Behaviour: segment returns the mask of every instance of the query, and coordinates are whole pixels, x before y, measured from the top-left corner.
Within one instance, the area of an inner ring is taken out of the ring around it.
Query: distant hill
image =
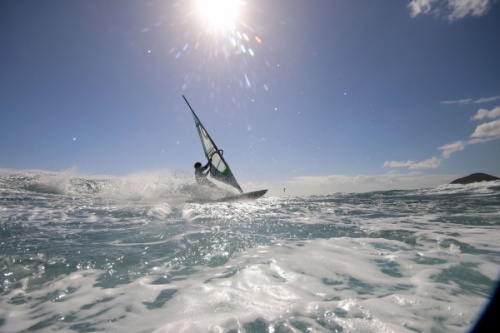
[[[473,173],[473,174],[460,178],[456,179],[449,184],[467,184],[479,182],[490,181],[500,180],[500,178],[490,175],[483,173]]]

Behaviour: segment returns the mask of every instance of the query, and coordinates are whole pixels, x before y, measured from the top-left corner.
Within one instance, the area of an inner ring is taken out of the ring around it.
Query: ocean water
[[[64,173],[31,172],[22,174],[5,174],[0,177],[0,332],[320,332],[469,332],[479,317],[496,286],[500,271],[500,182],[465,185],[449,185],[426,189],[361,193],[337,193],[321,196],[293,197],[265,197],[253,202],[207,204],[185,203],[193,197],[191,181],[168,173],[152,172],[123,177],[97,178]]]

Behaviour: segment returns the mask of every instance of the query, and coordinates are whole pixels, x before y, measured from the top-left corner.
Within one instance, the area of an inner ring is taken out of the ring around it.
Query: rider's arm
[[[203,166],[202,170],[206,170],[209,166],[212,160],[212,158],[210,158],[205,166]]]

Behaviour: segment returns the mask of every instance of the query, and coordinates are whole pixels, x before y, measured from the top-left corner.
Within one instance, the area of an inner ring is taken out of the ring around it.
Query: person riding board
[[[196,162],[194,165],[195,171],[195,175],[196,183],[199,185],[207,186],[217,188],[217,186],[213,183],[207,179],[207,177],[210,171],[209,167],[211,162],[210,158],[208,162],[204,167],[200,162]],[[207,170],[206,172],[204,171]]]

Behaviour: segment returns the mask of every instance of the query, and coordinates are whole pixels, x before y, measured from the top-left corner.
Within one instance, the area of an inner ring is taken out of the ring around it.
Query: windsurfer
[[[211,162],[211,160],[209,160],[207,164],[204,166],[199,162],[194,163],[195,172],[195,176],[196,182],[198,185],[207,186],[215,188],[217,188],[217,186],[213,183],[207,179],[207,177],[210,171],[209,167]],[[206,172],[204,171],[207,170]]]

